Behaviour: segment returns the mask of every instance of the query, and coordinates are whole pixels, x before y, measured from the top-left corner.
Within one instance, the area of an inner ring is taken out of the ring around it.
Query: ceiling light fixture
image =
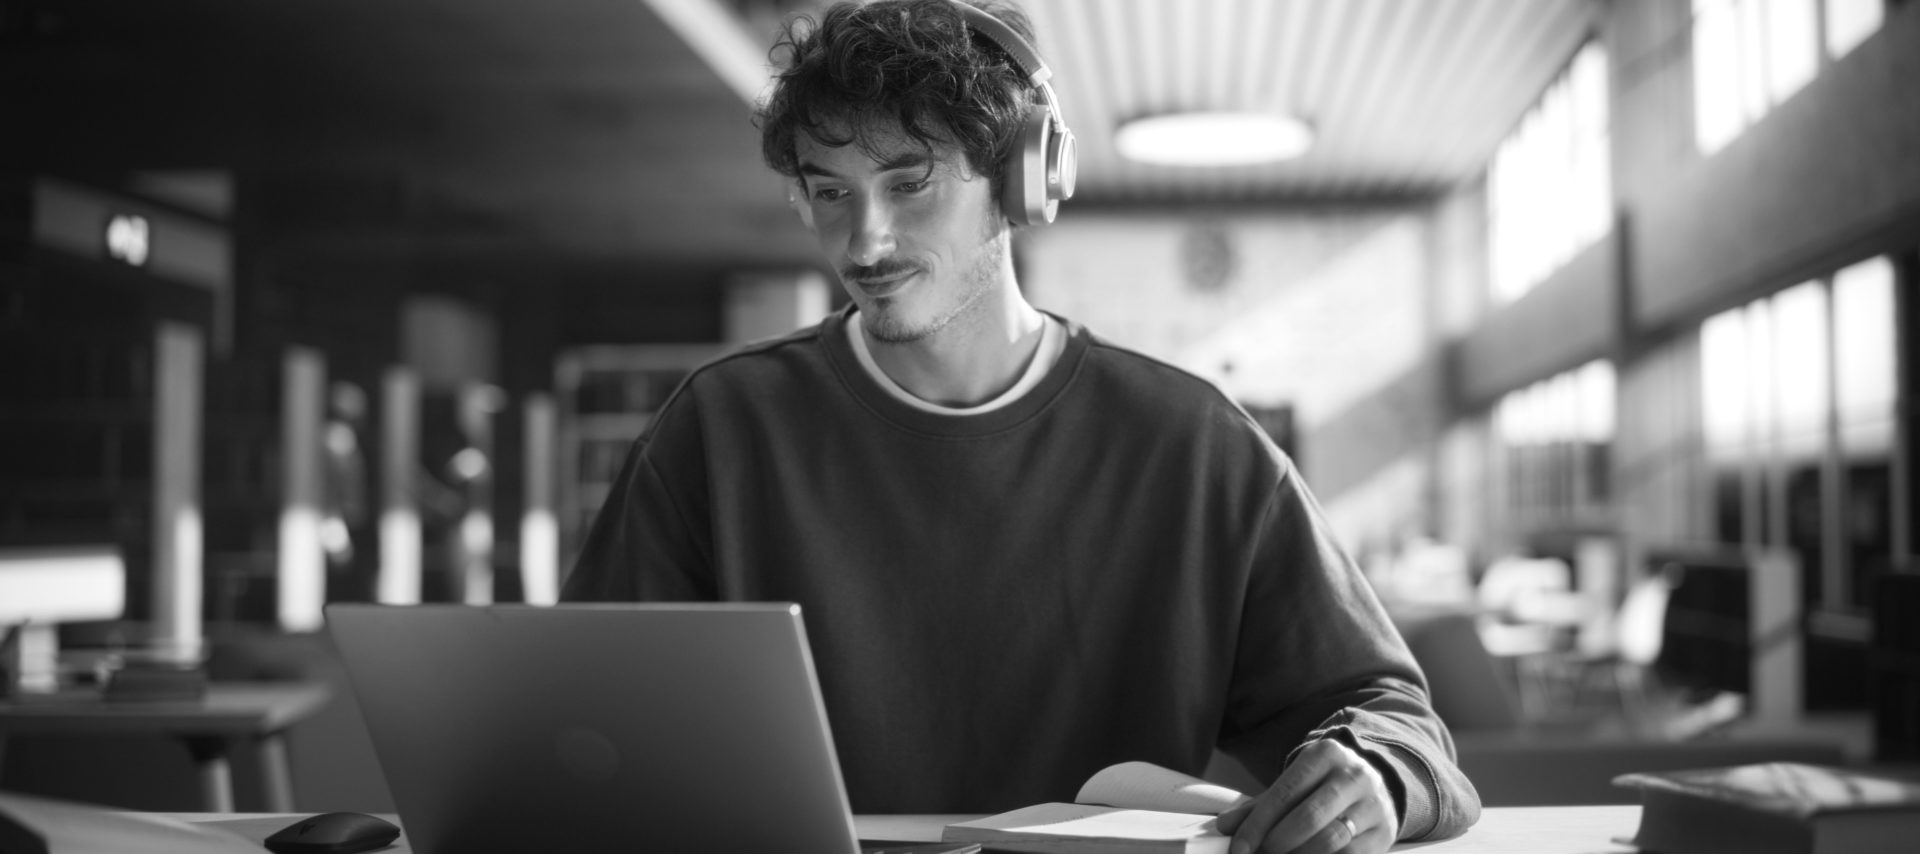
[[[1307,123],[1293,116],[1271,113],[1237,112],[1189,112],[1148,116],[1126,122],[1119,128],[1114,142],[1123,156],[1142,163],[1183,166],[1227,166],[1259,164],[1292,159],[1303,154],[1313,145],[1313,131]]]

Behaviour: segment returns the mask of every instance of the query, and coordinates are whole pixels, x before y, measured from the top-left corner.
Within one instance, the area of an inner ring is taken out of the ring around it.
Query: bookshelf
[[[1870,656],[1873,677],[1872,696],[1876,758],[1882,762],[1920,763],[1920,628],[1913,616],[1920,611],[1920,572],[1911,567],[1880,576],[1874,595],[1873,639]]]
[[[634,439],[646,429],[653,416],[692,369],[721,353],[721,344],[678,344],[674,345],[602,345],[567,349],[557,358],[555,386],[558,406],[557,455],[560,468],[557,499],[563,568],[571,567]]]

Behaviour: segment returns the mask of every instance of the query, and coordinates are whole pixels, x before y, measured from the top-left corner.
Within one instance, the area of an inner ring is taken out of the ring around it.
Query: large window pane
[[[1782,450],[1792,458],[1817,457],[1824,451],[1826,422],[1829,404],[1828,371],[1828,327],[1826,291],[1820,282],[1808,282],[1783,291],[1774,297],[1775,370],[1777,394],[1775,401]]]
[[[1848,586],[1855,604],[1861,606],[1876,577],[1892,570],[1892,451],[1895,426],[1897,346],[1893,264],[1880,256],[1841,270],[1833,282],[1833,317],[1837,419],[1840,425],[1839,444],[1843,460],[1843,530]]]
[[[1741,0],[1735,3],[1737,24],[1739,96],[1744,124],[1749,125],[1765,114],[1771,103],[1766,79],[1768,70],[1765,5],[1755,0]]]
[[[1837,414],[1843,427],[1854,423],[1892,420],[1895,397],[1895,364],[1896,360],[1894,286],[1894,269],[1884,256],[1843,269],[1834,279],[1833,292],[1836,394]]]
[[[1737,136],[1744,126],[1739,93],[1740,61],[1736,21],[1731,0],[1696,0],[1692,42],[1696,142],[1703,155],[1715,152]]]
[[[1579,440],[1591,443],[1610,442],[1615,432],[1615,419],[1616,377],[1612,362],[1597,360],[1581,368],[1577,373]]]
[[[1718,458],[1736,458],[1749,440],[1749,354],[1746,331],[1746,311],[1735,309],[1707,319],[1701,330],[1701,374],[1703,430],[1709,455]]]
[[[1615,373],[1611,362],[1597,360],[1578,369],[1560,373],[1504,395],[1495,407],[1494,424],[1510,486],[1505,509],[1520,531],[1535,523],[1565,525],[1604,510],[1612,489],[1609,467],[1616,420]]]
[[[1773,485],[1779,480],[1773,467],[1777,420],[1775,400],[1773,303],[1768,299],[1750,304],[1744,313],[1748,362],[1746,398],[1750,418],[1747,422],[1748,476],[1743,494],[1743,515],[1747,521],[1745,542],[1754,545],[1775,545],[1777,526],[1773,508],[1778,504]]]
[[[1607,84],[1605,50],[1596,42],[1585,45],[1498,149],[1488,171],[1488,231],[1492,297],[1497,304],[1516,299],[1592,243],[1610,226],[1610,179],[1608,175]]]
[[[1814,78],[1818,67],[1819,51],[1815,0],[1765,0],[1764,6],[1768,11],[1767,29],[1768,85],[1772,103],[1779,104]]]
[[[1603,360],[1596,360],[1579,369],[1576,378],[1577,397],[1576,464],[1586,492],[1576,499],[1595,507],[1603,507],[1612,495],[1611,450],[1616,430],[1617,379],[1613,363]]]
[[[1827,576],[1825,544],[1827,535],[1826,498],[1829,482],[1823,473],[1827,443],[1827,420],[1830,406],[1827,292],[1823,282],[1808,282],[1783,291],[1772,298],[1779,462],[1784,472],[1784,543],[1797,553],[1803,572],[1803,592],[1809,602],[1839,604],[1840,589]]]
[[[1759,522],[1749,514],[1748,488],[1754,419],[1750,414],[1750,352],[1747,331],[1747,310],[1733,309],[1710,318],[1702,325],[1700,341],[1700,386],[1702,390],[1702,425],[1712,484],[1711,504],[1714,535],[1718,541],[1731,544],[1749,542],[1748,526]]]
[[[1879,29],[1883,13],[1883,0],[1825,0],[1827,54],[1836,59],[1848,53],[1863,40]]]

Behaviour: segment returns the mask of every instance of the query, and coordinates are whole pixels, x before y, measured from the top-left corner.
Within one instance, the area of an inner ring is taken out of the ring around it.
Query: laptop
[[[326,607],[329,632],[341,652],[412,851],[422,854],[640,851],[956,852],[978,849],[955,844],[860,842],[857,838],[798,605],[784,603],[470,605],[333,605]]]

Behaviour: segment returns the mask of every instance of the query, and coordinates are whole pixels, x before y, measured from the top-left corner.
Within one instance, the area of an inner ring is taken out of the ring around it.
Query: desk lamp
[[[0,695],[22,697],[53,693],[58,687],[57,656],[58,650],[57,623],[121,618],[125,604],[125,569],[117,548],[106,546],[0,549],[0,627],[5,627],[4,656],[0,664],[5,673]]]

